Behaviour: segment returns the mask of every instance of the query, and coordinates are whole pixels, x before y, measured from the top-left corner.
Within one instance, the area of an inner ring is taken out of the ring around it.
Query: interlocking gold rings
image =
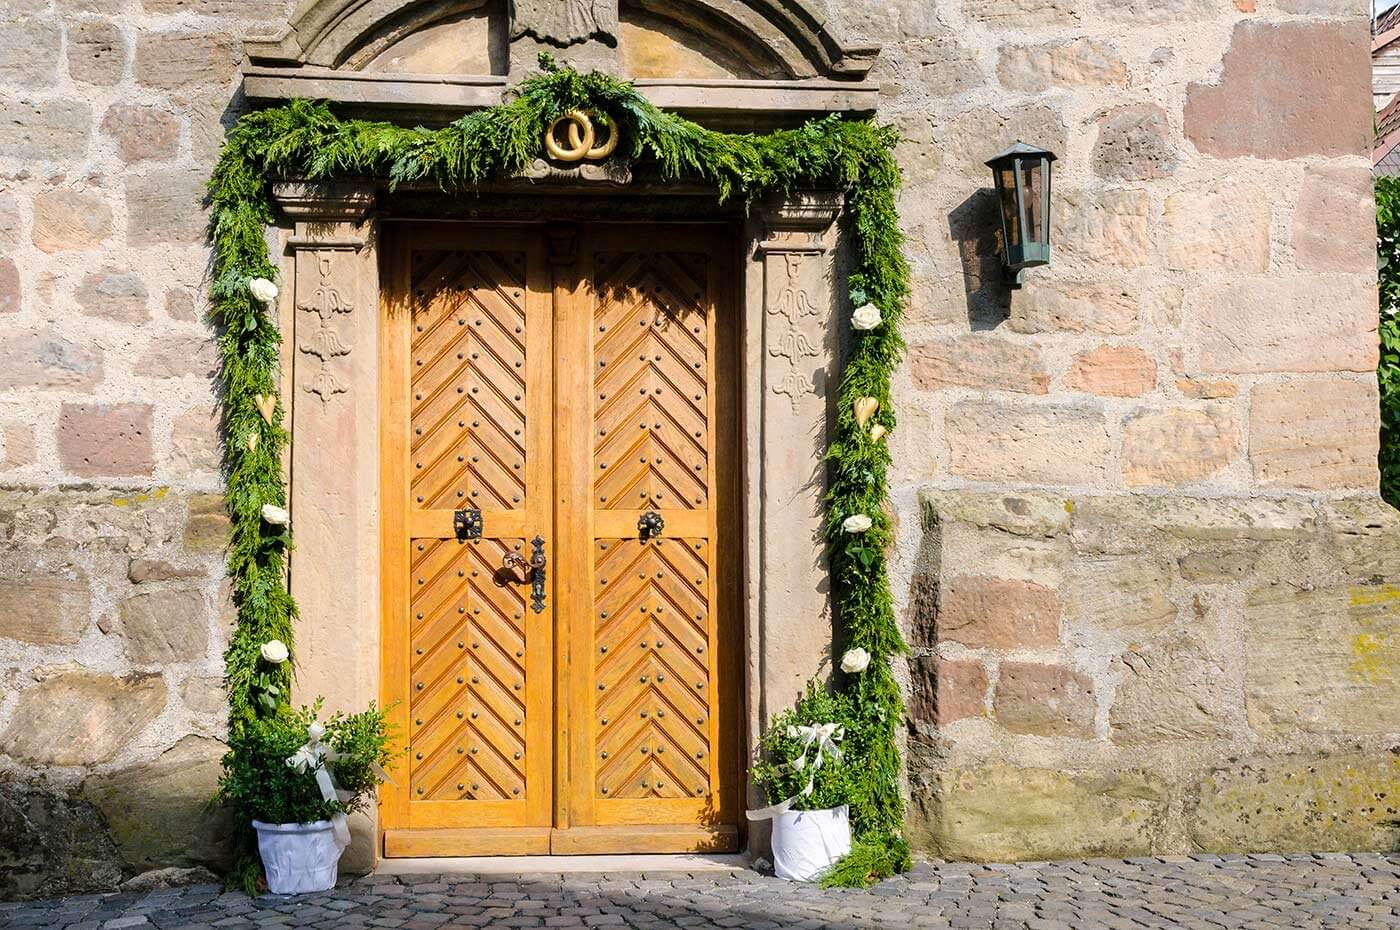
[[[566,162],[577,162],[585,159],[600,160],[607,158],[615,151],[620,141],[620,137],[616,124],[610,120],[602,126],[607,136],[601,144],[597,144],[598,130],[588,112],[575,110],[560,115],[553,120],[545,133],[544,142],[547,153],[555,160]],[[566,133],[567,145],[561,145],[557,134],[560,124],[568,123]]]

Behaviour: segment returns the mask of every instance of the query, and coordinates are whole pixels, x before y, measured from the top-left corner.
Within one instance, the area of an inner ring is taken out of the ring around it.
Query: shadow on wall
[[[973,331],[993,330],[1009,319],[1012,294],[1000,255],[1000,213],[994,188],[983,188],[976,191],[948,214],[948,226],[951,239],[956,243],[963,274],[969,324]]]

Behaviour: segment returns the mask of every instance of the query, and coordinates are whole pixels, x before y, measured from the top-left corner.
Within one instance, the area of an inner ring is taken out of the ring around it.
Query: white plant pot
[[[331,821],[325,821],[303,824],[269,824],[254,820],[253,825],[258,835],[258,844],[270,892],[277,894],[293,894],[324,891],[334,888],[337,877],[337,869],[343,850],[336,840]]]
[[[851,835],[847,805],[835,808],[812,811],[787,811],[773,817],[772,844],[775,873],[780,879],[808,882],[817,880],[839,859],[851,851]]]

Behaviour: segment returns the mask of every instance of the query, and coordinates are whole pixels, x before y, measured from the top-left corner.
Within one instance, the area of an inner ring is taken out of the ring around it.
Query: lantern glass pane
[[[1043,194],[1044,159],[1032,158],[1021,163],[1027,225],[1026,234],[1028,241],[1039,243],[1045,242]]]
[[[1005,245],[1008,250],[1020,245],[1022,238],[1019,210],[1016,197],[1016,180],[1014,166],[1010,165],[997,170],[997,186],[1001,201],[1001,209],[1003,217],[1003,226],[1006,237]]]

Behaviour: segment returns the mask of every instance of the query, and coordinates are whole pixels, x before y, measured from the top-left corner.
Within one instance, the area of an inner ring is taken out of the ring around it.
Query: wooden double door
[[[735,242],[727,227],[656,225],[476,225],[403,223],[386,230],[381,371],[383,583],[382,696],[406,750],[380,794],[386,856],[713,851],[737,849],[742,797],[737,444]]]

